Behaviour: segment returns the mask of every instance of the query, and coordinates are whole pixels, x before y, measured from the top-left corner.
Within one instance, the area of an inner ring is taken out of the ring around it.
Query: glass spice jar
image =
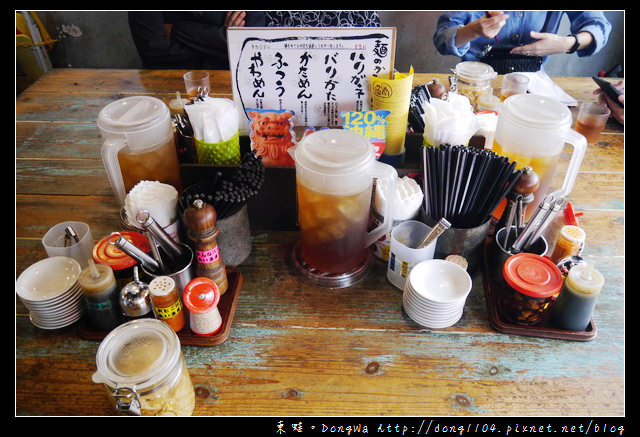
[[[123,414],[149,416],[188,416],[192,414],[195,406],[195,393],[177,335],[167,324],[156,319],[140,319],[125,323],[110,332],[103,340],[98,349],[96,357],[97,370],[92,377],[93,382],[103,385],[118,412]]]
[[[508,322],[525,325],[533,325],[541,323],[544,315],[550,308],[563,285],[564,278],[557,266],[548,259],[540,255],[529,253],[519,253],[508,258],[503,265],[503,277],[508,287],[503,292],[499,302],[500,315]]]

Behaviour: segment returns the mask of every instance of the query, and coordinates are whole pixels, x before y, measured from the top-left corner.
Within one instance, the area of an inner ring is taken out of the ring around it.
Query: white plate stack
[[[422,261],[411,269],[403,293],[403,306],[406,313],[411,319],[422,326],[434,329],[442,329],[453,325],[461,318],[466,299],[472,287],[472,280],[466,270],[453,262],[437,259]]]
[[[85,311],[82,290],[78,282],[78,278],[81,271],[81,266],[75,259],[62,256],[55,256],[38,261],[23,271],[16,281],[16,291],[23,304],[28,308],[31,322],[36,326],[43,329],[58,329],[69,325],[80,319]]]

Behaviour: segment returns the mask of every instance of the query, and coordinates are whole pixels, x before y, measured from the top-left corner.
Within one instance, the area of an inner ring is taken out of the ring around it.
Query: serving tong
[[[565,196],[557,196],[553,193],[546,197],[538,206],[536,211],[522,231],[515,240],[509,251],[514,254],[529,250],[531,246],[543,233],[555,217],[556,213],[564,207],[566,200]]]

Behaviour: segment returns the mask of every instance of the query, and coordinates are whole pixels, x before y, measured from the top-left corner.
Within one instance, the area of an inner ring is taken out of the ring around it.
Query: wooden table
[[[254,230],[251,256],[239,267],[244,280],[228,340],[217,347],[182,346],[197,395],[195,415],[238,416],[524,416],[621,416],[625,415],[624,222],[624,127],[611,120],[599,140],[588,148],[570,200],[583,215],[578,218],[588,237],[584,254],[592,256],[607,279],[596,309],[597,337],[590,341],[572,341],[504,334],[490,328],[481,274],[477,275],[462,318],[455,326],[440,330],[423,329],[402,312],[401,293],[385,279],[385,266],[378,265],[362,283],[342,290],[327,290],[310,286],[293,273],[288,259],[299,232]],[[51,225],[67,220],[88,222],[95,240],[120,228],[119,210],[102,166],[99,136],[95,122],[99,109],[116,99],[130,95],[148,94],[169,101],[183,86],[182,71],[54,69],[29,87],[16,99],[16,277],[30,265],[46,256],[40,240]],[[101,387],[91,382],[99,341],[82,339],[75,325],[53,332],[32,326],[25,307],[16,296],[16,416],[79,415],[110,415],[114,412]],[[557,84],[579,101],[595,100],[591,78],[553,77]],[[231,98],[229,71],[211,71],[214,95]],[[446,79],[444,74],[415,74],[415,84],[423,84],[435,77]]]

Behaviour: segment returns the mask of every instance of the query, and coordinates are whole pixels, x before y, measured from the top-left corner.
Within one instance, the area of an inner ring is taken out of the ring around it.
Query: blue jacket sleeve
[[[566,12],[571,24],[570,29],[572,33],[577,33],[583,31],[590,32],[594,39],[594,43],[588,47],[577,51],[576,54],[581,57],[590,56],[600,51],[607,43],[611,30],[612,26],[601,11],[568,11]]]
[[[470,42],[460,47],[456,47],[455,42],[455,36],[459,28],[467,24],[476,19],[472,11],[459,11],[457,12],[445,12],[438,18],[437,27],[433,37],[434,44],[438,52],[443,55],[464,56],[470,48]]]

